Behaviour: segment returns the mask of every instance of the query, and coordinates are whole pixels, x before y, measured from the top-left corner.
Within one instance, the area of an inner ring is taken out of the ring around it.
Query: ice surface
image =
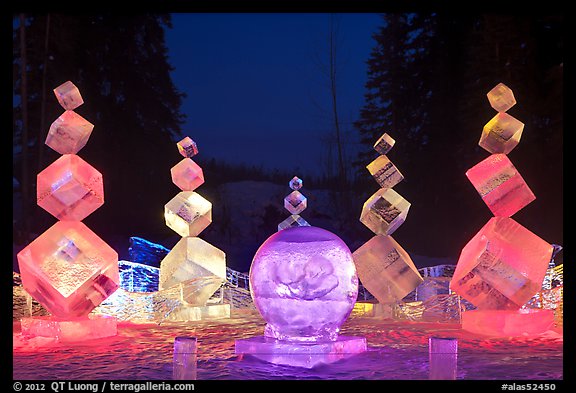
[[[161,262],[159,283],[161,289],[167,289],[185,282],[189,284],[182,290],[182,299],[192,305],[205,305],[207,300],[213,295],[226,279],[226,270],[225,253],[202,239],[195,237],[184,237],[177,243]]]
[[[60,154],[76,154],[85,146],[95,126],[73,111],[66,111],[51,124],[45,143],[48,146]]]
[[[310,226],[310,224],[300,216],[296,214],[297,215],[293,214],[287,218],[278,225],[278,231],[283,230],[287,228],[303,226]]]
[[[553,250],[551,245],[512,219],[505,217],[493,217],[488,222],[467,244],[462,251],[450,284],[451,290],[457,293],[481,309],[518,309],[540,290]]]
[[[53,316],[21,318],[21,323],[22,335],[28,338],[39,337],[53,338],[59,342],[76,342],[113,336],[117,335],[117,322],[115,318],[107,316],[100,316],[92,314],[81,318],[67,319],[58,318]]]
[[[367,350],[366,340],[364,337],[348,336],[340,336],[335,341],[331,341],[310,343],[297,343],[278,340],[263,336],[259,336],[246,339],[235,340],[235,353],[251,355],[257,358],[271,363],[291,366],[295,367],[312,368],[322,364],[329,364],[361,353]]]
[[[180,140],[177,144],[178,150],[181,155],[187,158],[190,158],[196,155],[198,152],[197,144],[189,137],[187,136]]]
[[[255,306],[266,321],[265,336],[282,340],[306,342],[335,341],[338,335],[339,328],[352,311],[358,294],[358,280],[350,251],[344,242],[331,232],[311,226],[303,226],[279,231],[268,238],[260,247],[254,257],[250,270],[250,290]]]
[[[487,93],[487,97],[492,107],[499,112],[505,112],[515,105],[516,101],[514,97],[513,92],[509,87],[502,83],[500,83],[497,85]]]
[[[64,154],[37,175],[37,201],[38,205],[60,220],[71,221],[81,221],[101,206],[104,202],[103,182],[101,173],[77,155],[73,154]]]
[[[23,287],[53,315],[64,318],[85,316],[119,287],[118,254],[84,224],[78,221],[59,221],[32,242],[17,255]]]
[[[166,225],[172,229],[182,237],[192,236],[196,236],[204,230],[212,222],[212,204],[200,195],[192,191],[183,191],[179,193],[165,205],[165,217]]]
[[[67,81],[56,88],[53,91],[58,101],[62,107],[66,110],[73,110],[75,109],[84,103],[79,90],[71,81]]]
[[[381,303],[395,302],[403,298],[424,281],[409,255],[391,236],[376,235],[356,250],[353,254],[353,258],[359,278],[365,288]]]
[[[534,336],[545,332],[553,326],[554,320],[554,312],[551,310],[527,309],[522,309],[518,310],[473,310],[462,313],[462,329],[476,334],[497,337],[520,336]]]
[[[174,339],[173,362],[173,380],[195,380],[197,376],[197,339],[194,337],[179,336]]]
[[[375,142],[374,147],[375,150],[382,155],[384,155],[388,153],[394,145],[396,141],[392,138],[386,133],[385,133]]]
[[[291,189],[296,191],[302,188],[303,183],[302,179],[301,179],[296,176],[295,176],[290,180],[289,185]]]
[[[183,191],[192,191],[194,190],[204,183],[204,177],[202,168],[189,158],[184,158],[177,164],[171,168],[171,175],[173,183]]]
[[[360,221],[377,235],[391,235],[405,220],[410,207],[410,203],[392,189],[379,189],[364,203],[360,219]]]
[[[466,175],[486,204],[495,216],[509,217],[536,199],[532,192],[512,163],[505,154],[493,154],[467,171]]]
[[[366,167],[370,173],[374,178],[379,185],[383,188],[391,188],[393,187],[404,179],[403,175],[400,172],[396,167],[385,155],[381,155],[373,161]]]
[[[507,154],[517,146],[521,138],[524,127],[523,123],[506,113],[498,113],[484,126],[479,143],[480,146],[492,154],[500,153]]]
[[[126,291],[135,292],[150,292],[157,291],[159,287],[159,268],[154,267],[138,263],[127,261],[120,261],[118,262],[120,277],[120,287]]]
[[[298,191],[294,191],[284,198],[284,207],[293,215],[299,214],[306,209],[307,205],[307,198],[302,194]]]

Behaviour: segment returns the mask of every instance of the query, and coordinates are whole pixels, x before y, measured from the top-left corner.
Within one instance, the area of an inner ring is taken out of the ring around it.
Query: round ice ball
[[[310,226],[287,228],[270,236],[260,247],[254,257],[250,270],[250,291],[256,307],[267,323],[264,335],[275,339],[305,342],[336,341],[339,329],[351,312],[357,299],[358,287],[358,279],[351,252],[344,242],[336,235],[326,230]]]

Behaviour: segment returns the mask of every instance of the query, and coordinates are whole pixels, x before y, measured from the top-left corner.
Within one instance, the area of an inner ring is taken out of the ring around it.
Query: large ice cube
[[[385,155],[381,155],[370,163],[366,167],[370,173],[374,178],[379,185],[383,188],[391,188],[393,187],[404,179],[404,177],[397,168]]]
[[[365,243],[353,253],[353,257],[359,279],[366,289],[381,303],[388,303],[395,302],[403,298],[423,282],[423,279],[415,266],[408,253],[390,236],[377,235]]]
[[[495,216],[509,217],[536,199],[532,192],[512,163],[505,154],[493,154],[467,171],[466,175],[486,204]]]
[[[194,190],[204,183],[204,175],[201,167],[189,158],[185,158],[171,168],[171,175],[173,183],[183,191],[192,191]]]
[[[58,101],[62,107],[66,110],[73,110],[75,109],[84,103],[79,90],[71,81],[67,81],[56,88],[53,91]]]
[[[405,221],[410,205],[410,203],[392,189],[379,189],[364,203],[360,219],[360,221],[376,234],[381,235],[390,235]]]
[[[73,111],[65,111],[61,116],[54,121],[50,127],[45,144],[60,154],[75,154],[85,146],[95,126]]]
[[[493,217],[468,243],[462,251],[450,284],[451,290],[457,293],[481,309],[518,309],[540,290],[545,273],[552,254],[553,247],[548,243],[510,218],[504,217]]]
[[[524,123],[505,113],[498,113],[484,126],[479,143],[480,146],[492,154],[500,153],[507,154],[517,146],[521,138],[524,126]]]
[[[497,85],[487,93],[487,97],[492,107],[499,112],[505,112],[517,103],[512,91],[509,87],[502,83],[500,83]]]
[[[172,229],[182,237],[192,236],[196,236],[206,228],[212,222],[212,204],[200,195],[192,191],[182,191],[165,205],[165,217],[166,225]]]

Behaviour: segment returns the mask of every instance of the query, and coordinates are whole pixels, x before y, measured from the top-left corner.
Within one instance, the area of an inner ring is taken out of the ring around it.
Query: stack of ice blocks
[[[363,205],[360,221],[376,234],[368,241],[354,252],[353,256],[359,279],[367,290],[382,304],[396,303],[416,288],[423,280],[408,253],[390,236],[405,220],[411,204],[391,188],[402,181],[404,177],[392,162],[386,156],[396,142],[386,132],[375,142],[374,149],[381,155],[370,163],[367,168],[381,188],[372,195]]]
[[[76,154],[87,144],[94,126],[73,110],[84,103],[78,88],[72,82],[68,81],[54,89],[55,96],[65,111],[50,127],[45,144],[63,155],[37,175],[37,204],[56,217],[59,221],[33,241],[17,255],[23,287],[30,295],[46,308],[51,316],[25,318],[21,320],[22,334],[31,337],[39,336],[52,338],[61,341],[77,341],[116,335],[116,319],[89,313],[116,290],[119,285],[118,254],[81,221],[104,203],[102,174]]]
[[[450,289],[477,306],[477,310],[463,312],[462,318],[463,328],[470,331],[497,336],[527,335],[541,333],[552,325],[554,316],[552,310],[519,310],[540,289],[553,251],[552,246],[511,218],[511,216],[534,200],[534,195],[507,155],[519,143],[524,124],[505,112],[517,103],[511,90],[501,82],[487,94],[490,105],[499,112],[485,126],[478,144],[492,155],[466,171],[466,175],[483,200],[494,215],[467,244],[462,251],[450,285]]]
[[[284,199],[284,208],[289,211],[291,215],[278,225],[278,231],[288,228],[303,226],[311,226],[304,218],[302,218],[299,214],[307,208],[307,198],[299,191],[302,187],[303,181],[295,175],[288,184],[293,191]]]

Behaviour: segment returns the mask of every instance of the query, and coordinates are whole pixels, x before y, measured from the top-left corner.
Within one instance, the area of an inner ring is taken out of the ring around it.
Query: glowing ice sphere
[[[54,316],[65,318],[85,316],[115,291],[119,286],[118,254],[84,224],[78,221],[59,221],[33,241],[17,255],[23,286],[25,290]]]
[[[391,188],[393,187],[404,179],[404,177],[396,167],[385,155],[381,155],[373,161],[366,167],[370,173],[379,185],[383,188]]]
[[[391,303],[402,299],[422,283],[423,279],[407,252],[390,236],[383,236],[377,235],[365,243],[353,253],[353,257],[359,279],[365,288],[381,303]]]
[[[484,126],[479,143],[480,146],[492,154],[500,153],[507,154],[511,151],[518,145],[524,128],[524,124],[513,117],[505,113],[498,113]]]
[[[79,90],[71,81],[67,81],[56,88],[53,91],[58,101],[62,107],[66,110],[73,110],[75,109],[84,103]]]
[[[226,279],[226,270],[225,253],[202,239],[195,237],[184,237],[177,243],[161,262],[159,283],[160,289],[167,289],[184,283],[181,293],[182,300],[192,305],[204,305],[209,298],[214,294]]]
[[[497,85],[487,93],[487,97],[492,107],[499,112],[504,112],[506,111],[516,104],[516,101],[512,91],[509,87],[502,83],[500,83]]]
[[[376,234],[381,235],[391,235],[405,220],[409,210],[410,203],[392,189],[379,189],[364,203],[360,219],[360,221]]]
[[[299,215],[295,215],[293,214],[281,222],[278,226],[278,231],[283,230],[287,228],[303,226],[310,226],[310,224],[300,216]]]
[[[351,253],[345,243],[331,232],[313,226],[303,226],[280,231],[269,237],[260,247],[254,256],[249,275],[251,293],[255,306],[267,323],[264,335],[275,339],[302,342],[335,341],[341,325],[351,313],[357,298],[358,288],[358,280]]]
[[[76,342],[113,336],[117,336],[117,321],[115,317],[96,315],[91,314],[80,318],[66,319],[58,318],[53,316],[35,317],[21,318],[21,327],[22,335],[28,338],[39,337],[52,338],[59,342]]]
[[[495,337],[534,336],[544,333],[552,327],[554,322],[554,310],[526,309],[520,309],[518,310],[470,310],[462,313],[462,329],[476,334]]]
[[[198,152],[197,144],[189,137],[187,136],[177,143],[177,146],[179,151],[181,155],[185,157],[190,158],[196,155]]]
[[[295,176],[290,180],[289,185],[291,189],[296,191],[302,188],[303,183],[302,179],[301,179],[296,176]]]
[[[164,213],[166,225],[172,229],[182,237],[192,236],[196,236],[206,228],[212,222],[212,204],[200,195],[192,191],[182,191],[166,204]]]
[[[307,198],[302,194],[298,191],[294,191],[284,198],[284,207],[293,215],[299,214],[306,209],[307,205]]]
[[[54,121],[50,127],[45,144],[60,154],[76,154],[85,146],[95,126],[73,111],[65,111],[61,116]]]
[[[183,191],[192,191],[204,183],[204,177],[202,168],[189,158],[184,158],[177,164],[171,168],[171,175],[173,183]]]
[[[512,219],[505,217],[493,217],[468,243],[463,249],[459,258],[454,274],[450,283],[450,289],[481,309],[500,309],[507,310],[520,308],[536,293],[540,290],[553,250],[551,245]]]
[[[64,154],[37,175],[37,204],[61,221],[81,221],[104,203],[104,195],[102,174],[76,154]]]
[[[466,175],[486,204],[495,216],[509,217],[536,199],[534,195],[520,174],[505,154],[493,154],[467,171]]]
[[[392,138],[386,133],[385,133],[375,142],[374,147],[375,150],[382,155],[386,154],[391,150],[395,143],[395,140]]]

